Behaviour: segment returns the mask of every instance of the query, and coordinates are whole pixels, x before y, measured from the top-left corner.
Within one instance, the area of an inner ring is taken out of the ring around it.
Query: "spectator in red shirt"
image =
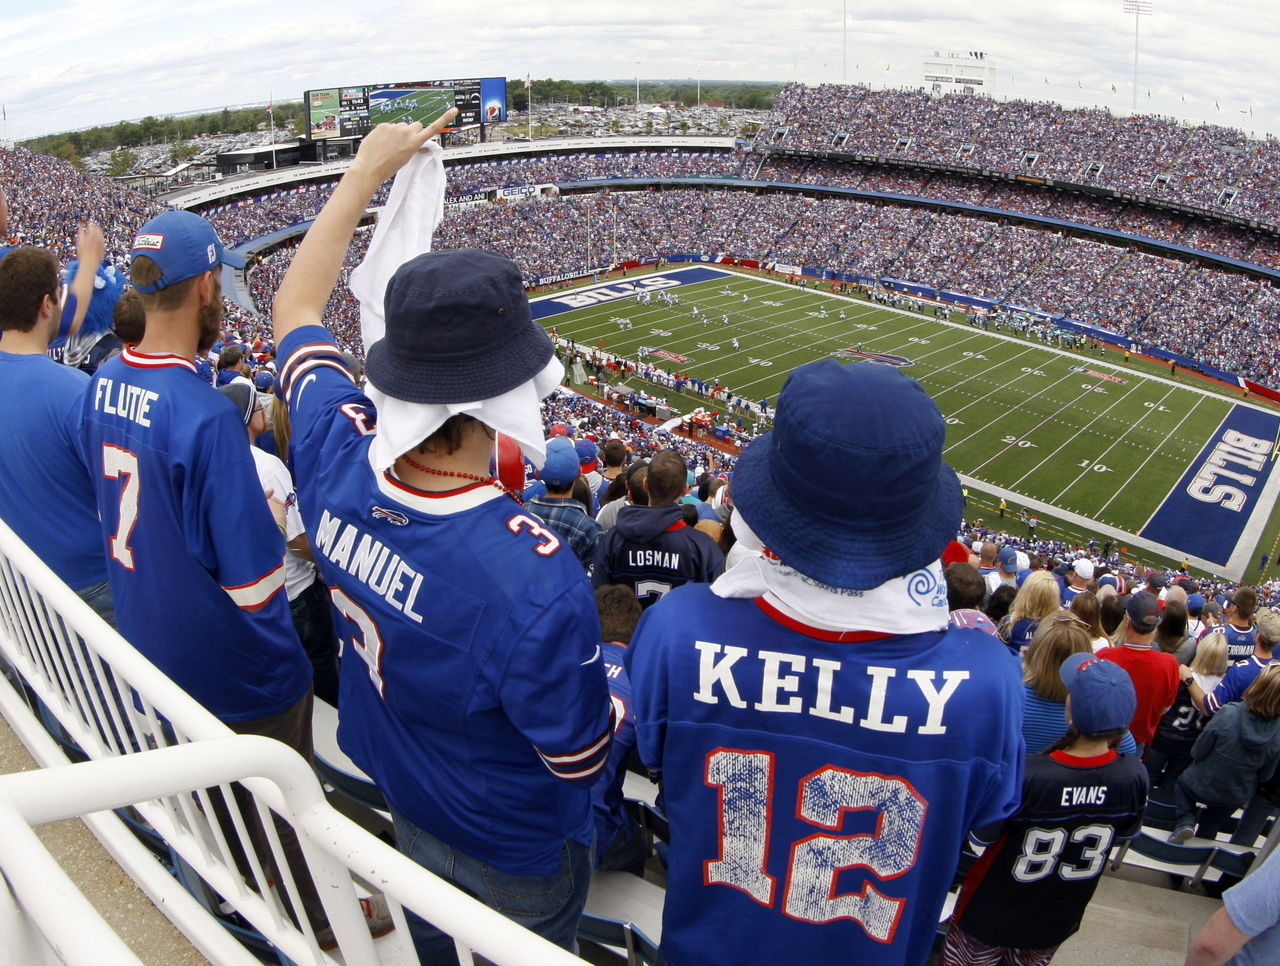
[[[1160,620],[1159,604],[1154,595],[1144,591],[1132,595],[1126,605],[1126,619],[1123,627],[1124,643],[1120,646],[1105,648],[1098,652],[1098,657],[1115,662],[1125,669],[1131,678],[1137,697],[1137,707],[1130,729],[1141,755],[1152,739],[1163,715],[1176,698],[1179,684],[1177,659],[1171,654],[1164,653],[1153,645],[1153,638]]]

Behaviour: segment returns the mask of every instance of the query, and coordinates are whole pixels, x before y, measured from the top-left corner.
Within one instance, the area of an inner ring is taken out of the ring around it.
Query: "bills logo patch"
[[[379,507],[376,506],[372,508],[372,516],[376,519],[384,519],[397,526],[405,526],[409,524],[409,518],[404,514],[396,510]]]
[[[134,250],[162,250],[165,236],[166,235],[154,233],[145,233],[137,235],[132,246]]]

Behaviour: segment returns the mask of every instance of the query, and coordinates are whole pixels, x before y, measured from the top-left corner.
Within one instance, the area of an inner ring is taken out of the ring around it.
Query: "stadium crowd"
[[[1221,212],[1280,225],[1280,142],[1249,140],[1241,130],[1211,125],[1187,127],[1170,118],[1141,115],[1117,117],[1101,109],[1070,109],[1048,102],[1003,101],[972,95],[933,97],[920,90],[873,90],[858,86],[792,84],[780,94],[757,139],[756,148],[868,155],[1018,173],[1077,184],[1088,184],[1173,201],[1210,212]]]
[[[1086,261],[1093,246],[1019,234],[1027,229],[861,203],[682,189],[453,210],[427,253],[386,268],[386,338],[352,367],[361,334],[349,273],[365,259],[364,209],[422,142],[420,132],[387,126],[371,135],[304,241],[259,263],[250,281],[260,314],[225,310],[216,269],[235,262],[199,215],[151,210],[125,194],[100,211],[69,172],[35,200],[18,197],[46,162],[15,154],[0,171],[19,242],[0,262],[0,390],[11,402],[5,447],[36,447],[84,476],[55,491],[33,483],[40,459],[0,464],[0,512],[8,519],[64,519],[59,499],[87,512],[85,532],[35,532],[36,550],[61,574],[83,554],[108,573],[120,630],[224,720],[247,733],[278,733],[307,755],[312,694],[337,657],[333,625],[316,641],[280,570],[291,553],[315,560],[304,581],[352,643],[342,658],[341,744],[387,793],[401,850],[552,940],[573,949],[591,866],[634,870],[665,860],[669,895],[662,943],[671,964],[850,957],[913,965],[927,958],[966,837],[990,852],[963,884],[942,957],[951,966],[1006,949],[1018,962],[1045,963],[1078,928],[1111,845],[1139,833],[1149,787],[1172,787],[1179,819],[1169,841],[1210,838],[1243,806],[1231,835],[1250,849],[1277,806],[1280,614],[1266,606],[1280,588],[1222,585],[1123,564],[1114,547],[1076,546],[1049,537],[964,526],[961,483],[941,459],[945,427],[936,405],[898,369],[823,361],[799,368],[781,394],[769,432],[737,458],[576,394],[560,393],[553,345],[526,309],[525,282],[613,248],[615,218],[630,251],[800,256],[823,244],[826,264],[937,276],[932,283],[986,285],[1034,303],[1034,281],[1061,247]],[[56,253],[86,244],[52,236],[103,214],[106,258],[131,273],[143,335],[86,377],[46,355],[59,326]],[[1127,251],[1078,296],[1077,315],[1179,340],[1198,334],[1196,313],[1157,315],[1173,297],[1234,301],[1246,332],[1271,297],[1185,264]],[[650,854],[618,801],[630,744],[664,787],[663,807],[677,833],[664,857]],[[275,391],[274,447],[296,479],[297,499],[268,501],[261,460],[249,446],[267,424],[260,395]],[[952,152],[973,105],[948,102],[938,131],[927,103],[896,104],[920,131],[921,152]],[[409,915],[417,949],[448,962],[453,940]],[[855,867],[877,900],[842,906],[836,876]],[[541,478],[517,494],[506,473],[528,469],[495,435],[517,440]],[[1019,850],[1049,827],[1058,846],[1031,871]],[[374,539],[404,542],[389,577],[372,560]],[[172,600],[210,608],[206,626],[183,629]],[[126,536],[122,475],[159,502],[133,505]],[[1106,122],[1085,112],[1061,143],[1079,145]],[[867,831],[838,838],[817,833],[868,811]],[[384,901],[363,906],[372,932],[392,928]],[[1067,791],[1092,780],[1115,794],[1069,801]],[[832,512],[832,479],[859,495]],[[324,912],[303,893],[303,912],[323,935]],[[365,656],[378,623],[391,644]],[[889,107],[852,92],[849,108]],[[1228,911],[1259,888],[1244,880]],[[553,897],[513,907],[510,895]],[[860,144],[893,135],[861,130]],[[425,573],[432,600],[416,597]]]
[[[680,190],[561,197],[517,205],[491,205],[449,209],[435,241],[440,248],[481,247],[515,259],[528,280],[658,254],[719,254],[870,277],[902,279],[995,299],[1100,326],[1145,345],[1172,351],[1274,387],[1280,374],[1280,346],[1275,339],[1277,296],[1275,288],[1252,278],[1091,241],[995,222],[841,199],[816,200],[785,193],[763,194]],[[266,258],[255,271],[253,289],[260,311],[269,312],[269,297],[290,258],[288,247]],[[334,307],[340,332],[349,332],[354,304],[339,290]],[[359,240],[347,263],[352,267],[360,260]]]

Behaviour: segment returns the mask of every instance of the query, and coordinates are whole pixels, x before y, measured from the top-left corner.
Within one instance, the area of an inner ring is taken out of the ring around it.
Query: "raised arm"
[[[76,304],[68,333],[71,337],[77,334],[84,320],[93,294],[95,278],[105,252],[105,238],[100,226],[91,220],[80,225],[76,236],[77,270],[70,287],[71,293],[75,296]]]
[[[458,113],[452,107],[427,127],[418,122],[410,124],[380,124],[365,138],[354,160],[303,240],[281,284],[274,303],[274,336],[276,345],[297,326],[319,322],[336,281],[349,245],[361,217],[377,188],[400,169],[428,140],[438,134]]]

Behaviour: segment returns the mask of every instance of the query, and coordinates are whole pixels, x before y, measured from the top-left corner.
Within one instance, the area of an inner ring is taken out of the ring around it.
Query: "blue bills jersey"
[[[644,614],[627,653],[640,757],[660,774],[671,831],[669,876],[662,945],[671,966],[712,962],[768,962],[918,964],[925,959],[968,830],[1008,817],[1019,802],[1024,757],[1021,686],[1017,665],[981,631],[953,630],[904,636],[837,634],[799,624],[759,601],[718,599],[705,584],[677,587]]]
[[[1227,622],[1219,625],[1208,633],[1213,634],[1221,634],[1226,641],[1229,659],[1234,662],[1246,659],[1253,655],[1255,646],[1256,628],[1251,626],[1242,630],[1231,623]]]
[[[96,499],[82,451],[81,427],[88,376],[74,368],[57,363],[46,355],[0,352],[0,397],[7,415],[0,425],[0,517],[73,589],[84,589],[108,579],[99,527]]]
[[[126,346],[121,355],[105,363],[92,379],[84,404],[83,436],[100,515],[119,630],[133,645],[218,718],[232,723],[276,715],[299,701],[310,687],[311,667],[294,630],[284,589],[284,544],[257,477],[241,414],[224,396],[199,379],[192,362],[177,356],[144,354]]]
[[[625,647],[606,641],[602,646],[604,663],[615,720],[613,739],[607,764],[592,786],[592,801],[596,833],[596,857],[597,864],[622,829],[628,830],[628,838],[634,824],[624,808],[622,787],[625,777],[627,761],[636,746],[635,727],[631,710],[632,699],[630,682],[624,666]]]
[[[419,491],[369,462],[375,411],[347,374],[327,329],[308,325],[283,339],[281,377],[294,425],[291,446],[302,513],[335,607],[345,620],[339,703],[339,745],[371,776],[397,811],[417,826],[480,860],[512,874],[543,875],[556,871],[566,838],[590,846],[592,834],[590,786],[608,758],[612,718],[593,594],[572,549],[495,485],[480,482],[442,493]]]

